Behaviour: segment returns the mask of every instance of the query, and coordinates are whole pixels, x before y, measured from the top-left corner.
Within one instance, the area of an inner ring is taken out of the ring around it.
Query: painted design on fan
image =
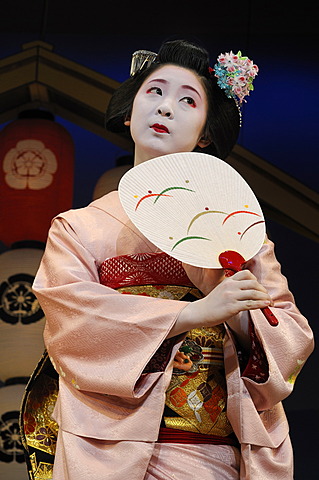
[[[242,236],[240,236],[240,240],[241,240],[247,231],[253,227],[259,224],[265,223],[265,221],[263,220],[256,222],[251,225],[247,227],[243,233],[239,232],[237,233]]]
[[[241,214],[247,214],[262,217],[260,214],[253,211],[247,210],[250,206],[248,204],[244,205],[245,210],[236,210],[230,213],[222,210],[214,210],[206,206],[204,210],[196,214],[189,222],[186,232],[186,236],[179,239],[175,242],[171,249],[171,252],[182,243],[189,240],[199,240],[212,241],[212,239],[198,235],[189,235],[191,229],[196,221],[207,214],[217,214],[225,216],[221,224],[221,227],[230,219],[235,216]],[[153,204],[154,206],[162,196],[171,198],[174,196],[167,193],[176,190],[182,190],[189,192],[196,193],[195,190],[180,186],[165,187],[160,193],[155,193],[151,190],[145,195],[139,199],[137,194],[133,196],[138,200],[135,207],[135,212],[144,200],[153,197],[155,197]],[[240,236],[240,240],[242,240],[245,234],[253,227],[265,222],[261,220],[250,225],[243,231],[238,231],[236,234]],[[169,240],[174,240],[174,236],[169,236]],[[190,180],[185,180],[186,185]]]
[[[165,188],[162,192],[158,193],[154,193],[150,190],[149,190],[147,195],[143,196],[137,203],[135,208],[135,212],[139,206],[144,199],[152,197],[156,197],[154,201],[154,205],[158,200],[159,198],[164,196],[167,197],[172,197],[172,195],[166,195],[166,192],[173,190],[184,190],[189,191],[195,193],[194,190],[189,189],[189,188],[177,186],[173,187],[171,187]],[[188,183],[188,181],[185,182]],[[134,197],[137,198],[137,196]]]
[[[136,205],[135,210],[136,211],[141,203],[141,202],[147,198],[154,197],[154,196],[157,197],[162,196],[171,197],[171,195],[167,195],[148,193],[148,194],[144,196],[138,201]]]
[[[261,215],[255,212],[244,210],[238,210],[240,211],[235,211],[227,215],[227,216],[223,221],[222,225],[224,225],[227,220],[235,215],[240,214],[247,214],[254,215],[260,217],[261,217]],[[240,235],[240,239],[241,241],[243,237],[247,232],[249,230],[253,227],[262,223],[266,223],[264,222],[266,221],[262,220],[252,224],[245,229],[243,233],[241,232],[236,232]],[[248,205],[245,205],[245,208],[248,208]]]
[[[198,213],[191,221],[187,229],[187,233],[189,233],[189,231],[194,222],[199,218],[204,215],[213,213],[217,213],[221,214],[228,215],[226,212],[215,210],[208,210],[204,209],[206,210],[203,212]]]
[[[176,186],[174,187],[169,187],[165,189],[160,193],[156,199],[155,198],[154,204],[156,203],[159,197],[165,194],[165,192],[172,190],[182,190],[189,191],[195,193],[195,191],[191,189],[184,187],[180,187]]]
[[[234,215],[244,213],[258,216],[260,217],[261,215],[254,212],[241,210],[239,211],[235,211],[227,215],[227,216],[224,220],[222,224],[223,224],[230,218]]]
[[[185,237],[177,241],[174,245],[171,250],[173,251],[179,244],[187,240],[195,240],[193,239],[200,240],[204,240],[211,241],[211,239],[205,237],[197,236],[188,236],[190,237]],[[171,239],[173,239],[173,237],[168,237]]]
[[[195,215],[190,222],[187,229],[187,235],[191,228],[196,221],[197,220],[204,215],[215,213],[213,214],[219,214],[226,215],[222,223],[222,227],[227,220],[235,215],[242,214],[248,214],[257,216],[261,218],[261,215],[255,212],[250,211],[246,210],[237,210],[233,212],[229,213],[223,211],[217,210],[210,210],[209,207],[205,207],[205,210]],[[211,240],[206,237],[197,236],[193,235],[194,236],[187,236],[182,238],[176,242],[173,246],[171,250],[172,251],[181,243],[187,240],[193,239],[200,240],[198,239],[205,240]],[[265,223],[264,219],[254,223],[250,225],[242,232],[237,232],[238,235],[240,235],[240,240],[242,240],[243,236],[253,227],[260,224]],[[243,207],[248,208],[248,204]],[[168,237],[172,240],[174,237]]]

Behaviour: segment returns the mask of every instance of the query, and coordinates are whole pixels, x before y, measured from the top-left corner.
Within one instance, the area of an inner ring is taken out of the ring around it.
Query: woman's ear
[[[124,125],[129,127],[131,122],[130,119],[126,119],[124,122]]]
[[[204,148],[208,146],[208,145],[212,142],[204,137],[201,137],[199,140],[197,145],[201,148]]]

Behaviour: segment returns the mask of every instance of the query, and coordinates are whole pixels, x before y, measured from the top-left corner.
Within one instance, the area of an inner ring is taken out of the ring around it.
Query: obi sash
[[[232,428],[227,418],[226,409],[227,394],[223,356],[223,346],[225,331],[223,324],[215,327],[199,328],[189,331],[181,349],[186,348],[190,353],[189,357],[192,364],[191,370],[187,372],[174,369],[170,385],[166,393],[166,399],[162,427],[209,435],[214,435],[225,438],[233,432]],[[202,294],[189,280],[180,262],[164,253],[149,253],[143,254],[127,255],[108,259],[100,265],[99,274],[101,283],[124,294],[144,295],[148,296],[178,300],[191,301],[201,298]],[[143,372],[160,371],[164,369],[170,356],[172,342],[170,339],[163,342],[157,353]]]

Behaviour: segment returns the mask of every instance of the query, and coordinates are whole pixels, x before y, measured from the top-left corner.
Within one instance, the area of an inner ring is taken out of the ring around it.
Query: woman
[[[295,377],[313,348],[311,332],[307,322],[297,309],[274,255],[272,243],[267,238],[261,250],[247,265],[247,269],[226,279],[222,270],[205,270],[181,264],[156,249],[129,221],[120,204],[116,191],[83,208],[63,213],[53,221],[42,263],[34,283],[34,290],[46,315],[45,343],[53,365],[59,374],[59,393],[54,413],[59,430],[53,476],[54,480],[157,479],[193,479],[198,475],[204,479],[292,479],[292,454],[286,418],[280,402],[291,392]],[[163,45],[158,55],[151,58],[142,54],[142,61],[130,79],[121,86],[112,99],[106,117],[106,127],[114,131],[129,130],[135,145],[135,165],[164,154],[198,149],[225,158],[235,143],[240,125],[240,111],[232,95],[227,96],[220,78],[215,77],[204,50],[187,42],[173,41]],[[280,323],[275,330],[269,326],[258,309],[270,305]]]

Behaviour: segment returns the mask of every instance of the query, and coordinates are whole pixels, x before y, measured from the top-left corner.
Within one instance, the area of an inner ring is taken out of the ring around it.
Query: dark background
[[[301,182],[313,190],[318,191],[318,155],[317,148],[319,103],[318,96],[318,36],[318,9],[315,2],[232,1],[222,2],[208,1],[158,2],[117,2],[58,0],[2,1],[0,17],[0,59],[18,53],[22,44],[35,40],[42,40],[53,45],[56,53],[121,82],[128,77],[132,51],[140,49],[157,50],[162,41],[173,38],[186,38],[202,44],[209,50],[213,63],[220,52],[241,50],[258,64],[260,72],[255,81],[255,88],[243,110],[243,123],[238,143]],[[295,452],[296,479],[318,479],[316,460],[318,441],[318,353],[314,352],[297,381],[293,394],[284,402],[291,427],[291,434]],[[269,219],[267,225],[272,238],[276,244],[276,253],[301,311],[306,315],[317,336],[318,261],[318,244]],[[115,145],[61,118],[56,118],[72,135],[75,145],[74,208],[84,206],[91,201],[96,182],[104,172],[116,165],[117,159],[126,153]],[[312,220],[318,222],[318,216]]]

